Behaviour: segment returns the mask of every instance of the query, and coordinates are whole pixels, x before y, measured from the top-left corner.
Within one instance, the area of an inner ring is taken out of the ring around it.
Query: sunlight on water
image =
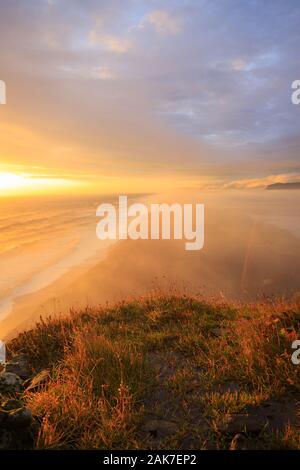
[[[0,281],[0,317],[5,318],[14,308],[16,301],[25,296],[27,300],[27,310],[31,311],[30,296],[53,284],[65,275],[79,269],[78,278],[71,290],[59,294],[64,309],[72,308],[74,304],[84,306],[90,297],[93,303],[116,300],[129,295],[143,293],[150,289],[154,281],[161,285],[167,280],[169,285],[176,283],[180,286],[189,285],[191,292],[208,295],[223,294],[230,298],[243,298],[250,299],[263,294],[273,295],[297,292],[300,268],[300,192],[233,191],[199,192],[186,192],[144,198],[145,202],[196,202],[205,204],[205,244],[203,250],[189,254],[180,245],[181,241],[120,241],[118,250],[111,252],[103,265],[102,260],[112,242],[98,240],[96,236],[97,217],[96,208],[102,202],[116,202],[118,197],[74,199],[14,199],[0,200],[0,267],[2,274]],[[33,303],[35,311],[41,311],[41,305],[48,305],[50,300],[56,297],[57,293],[55,289],[42,295]],[[89,273],[89,268],[97,265],[96,271]],[[22,314],[21,306],[18,311],[18,316]]]
[[[83,263],[95,255],[101,249],[101,245],[95,236],[95,209],[98,201],[88,200],[43,200],[30,199],[26,200],[12,199],[10,200],[0,200],[1,215],[0,220],[0,266],[1,272],[6,274],[0,277],[0,316],[8,314],[15,298],[35,291],[44,287],[72,268]]]

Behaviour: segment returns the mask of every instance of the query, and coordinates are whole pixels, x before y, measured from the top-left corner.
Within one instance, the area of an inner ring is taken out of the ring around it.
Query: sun
[[[23,187],[28,185],[28,182],[24,176],[12,173],[0,173],[0,190],[10,190],[19,189]]]
[[[74,189],[75,187],[78,188],[79,183],[68,178],[56,177],[44,175],[20,174],[8,172],[0,172],[0,196],[15,195],[46,194],[44,193],[50,194],[59,191],[65,192],[65,191]]]

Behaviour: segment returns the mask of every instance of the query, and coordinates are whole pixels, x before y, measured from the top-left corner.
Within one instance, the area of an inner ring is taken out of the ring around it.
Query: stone
[[[266,424],[266,420],[254,415],[246,414],[240,414],[238,415],[232,415],[220,424],[218,428],[220,432],[234,435],[243,433],[258,434],[262,431]]]
[[[25,407],[16,410],[10,411],[7,417],[7,419],[5,423],[5,427],[14,429],[25,428],[30,426],[32,422],[32,414],[31,410]]]
[[[0,450],[6,450],[10,448],[12,441],[12,435],[8,430],[0,428]]]
[[[1,409],[0,410],[0,429],[2,425],[3,427],[3,423],[4,424],[7,417],[7,412]]]
[[[174,422],[161,419],[154,419],[147,421],[142,427],[142,431],[148,434],[152,437],[156,439],[163,439],[172,435],[176,433],[178,429],[178,425]]]
[[[0,392],[3,393],[13,393],[20,392],[22,388],[22,382],[21,378],[17,375],[13,373],[6,372],[2,372],[0,375]]]
[[[29,365],[29,357],[24,354],[20,354],[15,356],[14,356],[10,362],[6,363],[5,367],[5,371],[11,373],[13,373],[25,380],[28,379],[31,375],[31,369]]]
[[[49,371],[45,369],[40,372],[31,379],[30,380],[26,382],[25,387],[26,385],[26,391],[33,391],[37,390],[46,384],[46,382],[50,379],[50,375]]]

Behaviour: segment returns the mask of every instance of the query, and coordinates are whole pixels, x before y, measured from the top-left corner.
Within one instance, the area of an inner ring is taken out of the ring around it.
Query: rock
[[[2,372],[0,375],[0,392],[5,394],[6,393],[13,393],[20,392],[22,387],[22,382],[21,378],[17,375],[13,373],[6,372]]]
[[[1,429],[0,427],[0,450],[5,450],[10,448],[12,441],[12,436],[10,432],[5,429]]]
[[[34,441],[34,422],[31,410],[25,407],[20,400],[10,399],[2,403],[0,410],[0,449],[16,449],[31,448]]]
[[[216,337],[221,337],[224,333],[224,329],[222,328],[216,327],[211,330],[211,334]]]
[[[178,424],[172,421],[153,419],[148,421],[141,427],[142,431],[148,434],[152,437],[156,439],[162,439],[172,435],[176,433],[178,428]]]
[[[0,428],[2,427],[5,422],[7,416],[7,412],[3,411],[5,410],[0,409]]]
[[[30,369],[28,356],[24,354],[20,354],[15,356],[14,356],[10,362],[6,363],[5,367],[5,371],[11,373],[13,373],[25,380],[29,378],[31,375],[31,369]]]
[[[30,426],[32,422],[32,413],[30,409],[23,407],[21,408],[16,410],[10,411],[8,415],[5,423],[5,427],[15,429],[25,428]]]
[[[247,437],[242,434],[236,434],[234,438],[232,440],[230,444],[229,450],[248,450],[247,443]]]
[[[26,390],[29,391],[34,391],[45,385],[48,380],[49,380],[50,376],[50,374],[48,370],[43,370],[35,376],[24,384],[26,386]]]
[[[0,423],[2,427],[7,428],[23,428],[31,425],[32,419],[32,415],[31,411],[24,406],[20,400],[10,399],[2,403],[0,410]]]
[[[266,425],[266,420],[254,415],[246,414],[241,414],[239,415],[233,415],[228,418],[219,425],[219,431],[223,433],[231,434],[235,435],[245,433],[255,434],[259,434]]]

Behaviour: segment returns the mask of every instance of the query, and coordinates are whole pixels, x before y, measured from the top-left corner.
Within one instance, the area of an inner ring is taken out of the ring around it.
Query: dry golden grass
[[[10,343],[10,351],[22,351],[30,355],[35,364],[51,369],[51,380],[45,388],[37,392],[26,393],[24,399],[40,423],[36,444],[36,448],[103,448],[110,449],[182,447],[185,438],[192,435],[194,448],[228,448],[230,437],[219,433],[219,423],[228,416],[243,412],[250,407],[257,409],[267,400],[280,400],[284,397],[292,402],[300,399],[300,367],[291,363],[291,345],[293,340],[300,337],[300,304],[279,300],[250,305],[229,305],[225,303],[173,295],[155,295],[103,309],[73,313],[67,318],[42,320],[34,329],[19,336]],[[289,424],[291,409],[286,409],[286,421],[279,430],[267,429],[259,438],[258,448],[300,448],[299,433],[294,421]],[[174,420],[177,424],[177,431],[158,442],[141,433],[142,424],[153,414],[160,419]],[[226,385],[234,383],[235,390],[226,389]]]

